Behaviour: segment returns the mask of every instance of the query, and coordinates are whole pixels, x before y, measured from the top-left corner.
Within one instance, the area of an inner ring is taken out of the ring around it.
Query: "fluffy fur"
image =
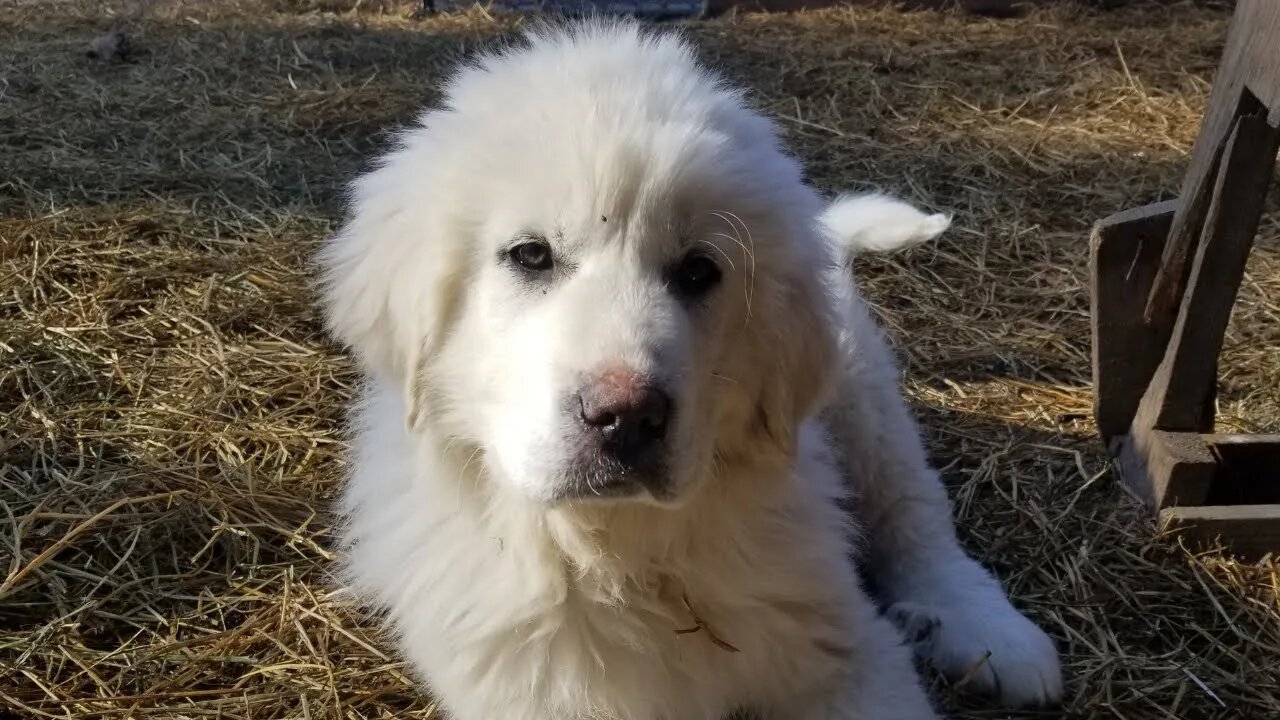
[[[684,41],[624,24],[594,22],[532,33],[518,46],[461,69],[448,85],[442,107],[428,111],[354,188],[350,218],[320,254],[328,325],[355,353],[368,380],[354,413],[353,469],[344,498],[344,566],[354,587],[383,613],[420,678],[457,720],[717,720],[740,708],[766,719],[924,720],[936,717],[913,667],[903,630],[924,658],[1013,704],[1053,702],[1062,692],[1057,656],[1049,639],[1009,605],[997,582],[958,548],[946,498],[898,390],[894,360],[843,264],[849,253],[898,247],[934,237],[949,223],[884,196],[846,198],[829,207],[802,180],[800,167],[781,147],[772,125],[697,63]],[[582,383],[618,367],[662,386],[675,407],[662,446],[661,488],[609,500],[563,495],[591,459],[570,400]],[[678,296],[671,276],[692,253],[714,260],[721,282],[698,298]],[[531,237],[551,248],[556,269],[535,275],[512,264],[512,247]],[[852,557],[855,552],[876,595],[863,591]]]

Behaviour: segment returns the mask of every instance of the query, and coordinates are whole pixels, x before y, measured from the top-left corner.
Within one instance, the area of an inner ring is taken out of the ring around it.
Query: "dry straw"
[[[408,7],[366,2],[232,2],[9,0],[0,31],[0,578],[0,717],[281,718],[433,717],[432,701],[414,690],[401,661],[329,582],[330,504],[340,470],[340,408],[356,380],[348,363],[323,339],[309,293],[305,258],[340,213],[340,186],[385,139],[382,129],[410,118],[451,64],[511,28],[483,12],[419,21]],[[861,263],[857,273],[905,355],[905,383],[962,516],[966,542],[1059,642],[1066,655],[1068,708],[1019,718],[1280,718],[1280,621],[1276,563],[1245,564],[1152,539],[1152,528],[1106,469],[1089,421],[1086,237],[1094,218],[1175,192],[1224,37],[1226,15],[1195,5],[1147,6],[1102,13],[1060,3],[1012,21],[871,9],[728,18],[690,26],[708,59],[751,88],[753,100],[774,115],[822,188],[883,187],[957,215],[956,229],[937,245]],[[1223,358],[1222,426],[1251,432],[1280,430],[1280,224],[1265,219]],[[1009,718],[934,679],[940,699],[960,718]],[[87,58],[90,41],[116,29],[130,39],[126,61]]]

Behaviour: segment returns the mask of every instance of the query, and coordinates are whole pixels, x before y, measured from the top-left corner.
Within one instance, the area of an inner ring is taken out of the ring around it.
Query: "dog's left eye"
[[[674,272],[672,280],[680,294],[687,297],[696,298],[706,293],[721,280],[721,271],[717,264],[709,257],[700,253],[691,253],[684,258]]]
[[[513,261],[525,269],[535,271],[542,271],[551,269],[553,265],[553,259],[550,245],[544,240],[538,239],[521,243],[510,249],[509,255]]]

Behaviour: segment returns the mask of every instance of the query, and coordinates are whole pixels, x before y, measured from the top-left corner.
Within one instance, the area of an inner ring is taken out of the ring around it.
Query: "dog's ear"
[[[352,350],[364,369],[375,377],[403,386],[409,427],[416,427],[422,419],[429,363],[438,352],[442,336],[457,305],[465,259],[463,243],[448,242],[448,229],[428,187],[423,187],[421,173],[405,175],[409,167],[425,167],[421,158],[412,157],[415,149],[407,145],[389,156],[379,167],[358,179],[353,187],[350,215],[346,223],[326,242],[316,258],[321,270],[321,293],[329,331]],[[421,195],[421,202],[406,193]]]
[[[766,331],[757,340],[760,357],[768,359],[762,365],[766,372],[761,381],[756,414],[755,425],[762,438],[789,454],[795,450],[795,440],[799,425],[814,412],[830,388],[837,355],[837,341],[830,296],[825,285],[828,273],[820,272],[814,277],[794,277],[784,281],[780,288],[778,301],[774,304]]]

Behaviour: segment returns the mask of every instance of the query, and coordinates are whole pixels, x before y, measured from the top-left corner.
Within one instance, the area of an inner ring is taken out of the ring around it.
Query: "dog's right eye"
[[[554,263],[550,246],[545,240],[538,239],[523,242],[510,249],[509,257],[521,267],[531,271],[543,271],[551,269]]]
[[[722,273],[714,260],[701,253],[691,253],[683,259],[679,265],[674,269],[672,280],[676,289],[686,298],[696,298],[705,294],[721,280]]]

